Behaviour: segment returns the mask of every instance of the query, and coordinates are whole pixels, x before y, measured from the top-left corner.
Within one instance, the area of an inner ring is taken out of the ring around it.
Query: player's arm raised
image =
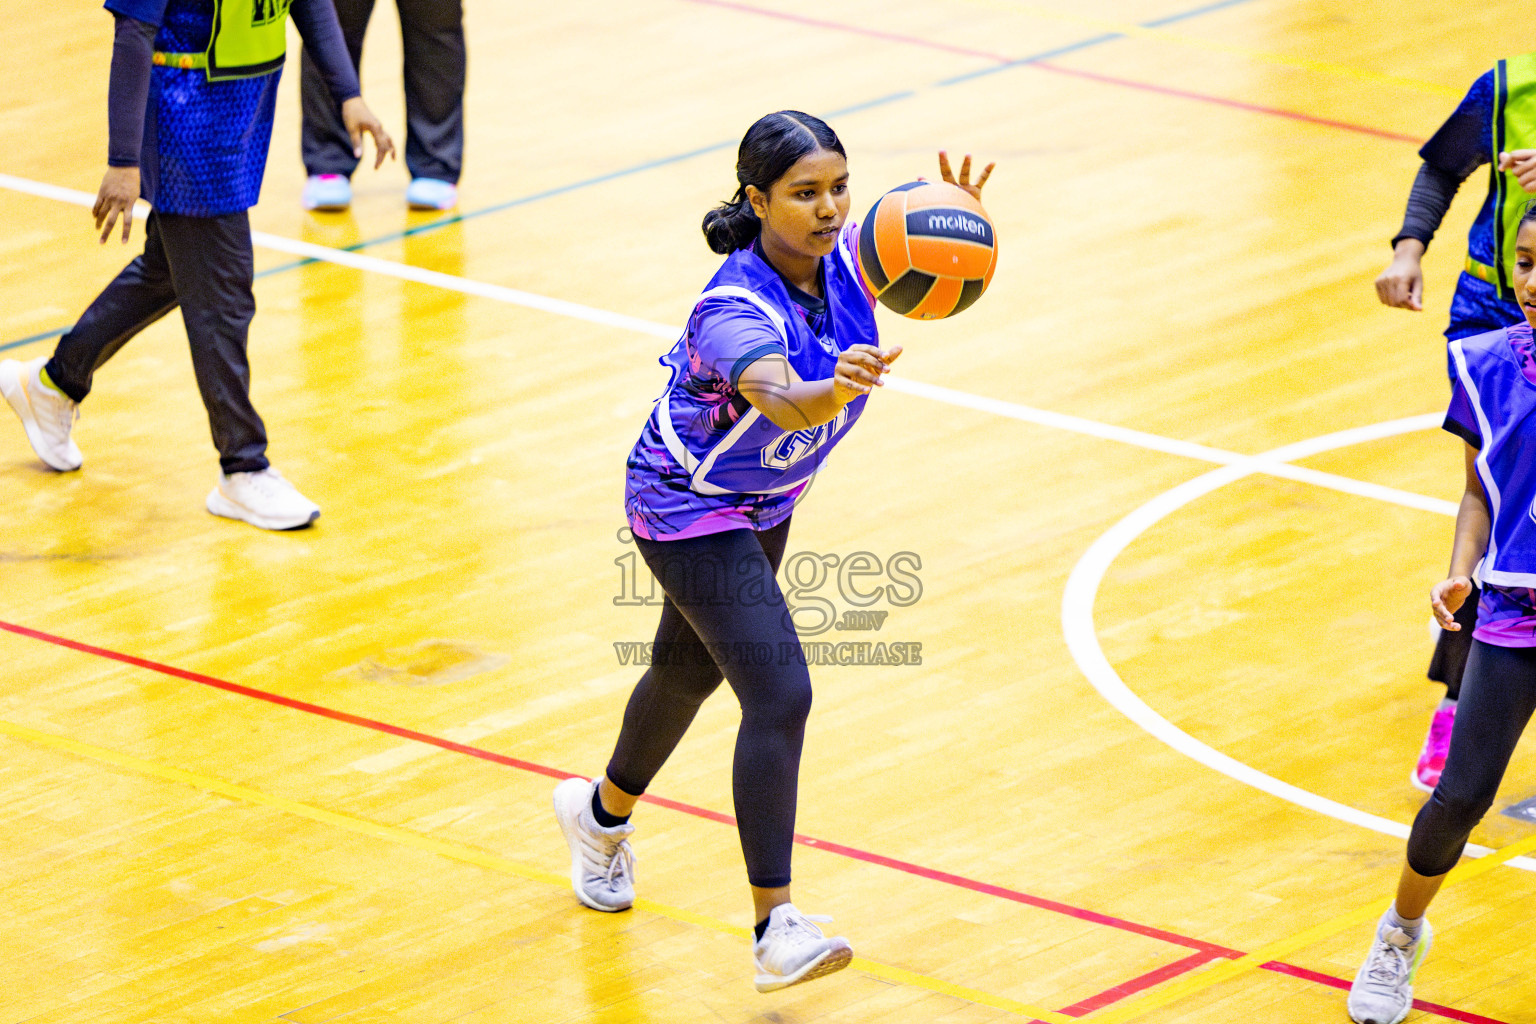
[[[995,162],[989,162],[982,170],[975,183],[970,183],[972,155],[967,153],[963,158],[958,178],[952,170],[947,152],[940,150],[938,156],[941,177],[943,181],[961,188],[980,201],[982,189],[995,167]]]

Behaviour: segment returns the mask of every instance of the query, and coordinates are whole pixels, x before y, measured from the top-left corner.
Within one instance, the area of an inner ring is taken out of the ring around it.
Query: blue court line
[[[452,216],[373,238],[345,247],[343,251],[355,252],[367,247],[401,239],[509,209],[611,181],[616,179],[684,161],[737,144],[727,141],[651,161],[490,206],[465,214]],[[256,274],[257,279],[320,261],[307,258],[275,266]]]
[[[57,328],[53,330],[8,342],[0,345],[0,352],[53,338],[60,336],[70,329],[71,325]]]
[[[1049,51],[1018,59],[941,81],[936,86],[946,87],[1025,65],[1037,63],[1119,39],[1128,38],[1122,33],[1107,33],[1102,35]],[[1169,16],[1142,23],[1138,27],[1151,29],[1158,28],[1245,3],[1251,0],[1221,0],[1217,2]]]
[[[1143,28],[1157,28],[1187,20],[1223,9],[1249,2],[1249,0],[1219,0],[1217,2],[1183,12],[1150,21],[1142,24]]]
[[[458,214],[345,246],[342,251],[357,252],[369,247],[425,233],[463,222],[623,178],[738,145],[737,140],[728,140],[673,155],[655,159],[625,168],[486,207],[464,214]],[[1013,68],[1043,61],[1126,37],[1120,33],[1107,33],[1064,46],[934,83],[927,88],[943,88]],[[1144,28],[1158,28],[1252,1],[1248,0],[1219,0],[1213,3],[1140,24]],[[841,117],[915,97],[922,90],[904,90],[829,112],[827,118]],[[256,278],[263,278],[322,261],[306,258],[275,265],[256,274]],[[0,345],[1,351],[56,337],[69,329],[65,327]]]
[[[1122,33],[1109,33],[1004,63],[996,64],[980,70],[967,73],[937,82],[937,87],[947,87],[1030,64],[1041,62],[1070,53],[1075,52],[1125,37]],[[1236,2],[1247,2],[1247,0],[1236,0]]]
[[[917,90],[908,90],[888,95],[829,112],[825,116],[825,118],[834,118],[843,116],[906,99],[917,95]]]
[[[439,229],[447,226],[669,165],[738,145],[737,140],[728,140],[671,156],[656,159],[598,176],[480,209],[466,214],[452,216],[370,239],[345,247],[345,251],[359,251],[367,247]],[[932,84],[926,88],[942,88],[1011,68],[1039,62],[1126,37],[1119,33],[1108,33]],[[1143,23],[1139,27],[1153,29],[1253,1],[1249,0],[1218,0],[1199,7]],[[829,112],[826,117],[838,117],[894,103],[916,96],[922,90],[905,90]],[[273,267],[255,276],[264,277],[316,262],[311,259],[302,259]]]

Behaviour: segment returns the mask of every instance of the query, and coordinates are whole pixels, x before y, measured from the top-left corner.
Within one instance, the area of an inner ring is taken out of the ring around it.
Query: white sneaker
[[[756,971],[755,985],[758,992],[768,992],[821,977],[842,969],[850,963],[853,955],[850,944],[844,937],[826,938],[815,922],[831,921],[829,917],[804,915],[791,904],[781,904],[770,912],[768,925],[761,940],[754,941],[753,954]]]
[[[627,823],[611,828],[604,828],[597,823],[591,809],[591,799],[597,782],[580,778],[570,778],[558,784],[554,790],[553,801],[556,817],[571,853],[571,881],[578,899],[586,906],[603,912],[618,912],[632,907],[635,897],[633,885],[635,857],[627,838],[634,832],[634,826]]]
[[[0,391],[21,420],[29,442],[36,453],[49,467],[62,472],[76,470],[83,464],[82,454],[70,436],[73,424],[79,417],[79,405],[66,396],[41,381],[40,373],[48,357],[39,357],[26,363],[10,360],[0,361]]]
[[[290,530],[306,526],[320,515],[320,508],[305,497],[274,468],[270,467],[262,471],[221,475],[219,483],[208,495],[206,505],[209,512],[222,517],[241,520],[266,530]]]
[[[1388,925],[1385,915],[1378,926],[1370,953],[1354,979],[1347,1002],[1349,1017],[1358,1024],[1399,1024],[1412,1008],[1412,980],[1432,941],[1432,930],[1426,919],[1417,939],[1410,937],[1402,929]]]

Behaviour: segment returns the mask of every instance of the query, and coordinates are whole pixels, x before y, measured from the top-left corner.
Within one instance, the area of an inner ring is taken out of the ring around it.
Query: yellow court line
[[[303,818],[488,869],[495,872],[564,889],[570,885],[569,877],[537,869],[464,845],[434,839],[407,829],[373,822],[161,764],[14,723],[0,719],[1,734],[163,780],[181,783],[207,792],[274,809]],[[1075,1019],[1055,1012],[856,956],[850,965],[865,974],[1055,1024],[1077,1024]],[[747,938],[750,931],[721,920],[646,899],[637,899],[634,909],[739,938]]]
[[[1235,960],[1223,961],[1205,970],[1109,1011],[1088,1017],[1095,1024],[1122,1024],[1236,976],[1259,968],[1264,965],[1364,922],[1377,919],[1392,903],[1392,897],[1386,897],[1280,940]],[[1536,836],[1531,836],[1480,858],[1464,863],[1449,874],[1442,888],[1463,882],[1486,873],[1508,860],[1536,848]]]
[[[1464,91],[1428,81],[1379,73],[1344,65],[1298,57],[1200,38],[1192,35],[1084,15],[1070,14],[1012,0],[964,0],[972,5],[1107,31],[1130,37],[1141,37],[1251,59],[1256,61],[1360,81],[1386,85],[1459,100]]]

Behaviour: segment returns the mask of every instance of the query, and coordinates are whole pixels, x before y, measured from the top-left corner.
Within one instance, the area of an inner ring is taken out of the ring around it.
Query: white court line
[[[1039,425],[1221,465],[1242,465],[1257,472],[1431,512],[1456,509],[1452,503],[1324,472],[1283,464],[1309,453],[1297,448],[1296,453],[1280,457],[1296,445],[1257,457],[977,395],[902,377],[889,377],[886,382],[891,390]],[[253,243],[264,248],[361,270],[669,340],[680,337],[681,328],[562,300],[263,232],[252,232]],[[88,193],[0,173],[1,188],[90,208],[96,199]]]
[[[253,230],[252,243],[263,248],[486,298],[603,325],[676,340],[680,332],[675,328],[562,300],[419,268],[396,262]],[[0,186],[19,192],[90,208],[96,197],[86,193],[0,173]],[[140,217],[150,208],[141,201],[135,209]]]
[[[1299,457],[1439,425],[1439,416],[1415,417],[1327,435],[1274,450],[1253,460],[1251,465],[1235,464],[1216,469],[1159,495],[1126,516],[1093,543],[1074,567],[1063,593],[1061,616],[1068,647],[1082,672],[1107,701],[1139,727],[1182,754],[1236,780],[1317,813],[1402,839],[1409,835],[1409,826],[1342,804],[1274,778],[1204,744],[1162,717],[1126,685],[1107,659],[1097,637],[1093,609],[1098,589],[1114,559],[1149,528],[1198,498],[1252,474],[1266,460]],[[1536,871],[1536,860],[1520,856],[1507,861],[1508,865]],[[1488,848],[1469,843],[1467,853],[1478,858],[1491,852]],[[1455,506],[1442,510],[1454,516]]]

